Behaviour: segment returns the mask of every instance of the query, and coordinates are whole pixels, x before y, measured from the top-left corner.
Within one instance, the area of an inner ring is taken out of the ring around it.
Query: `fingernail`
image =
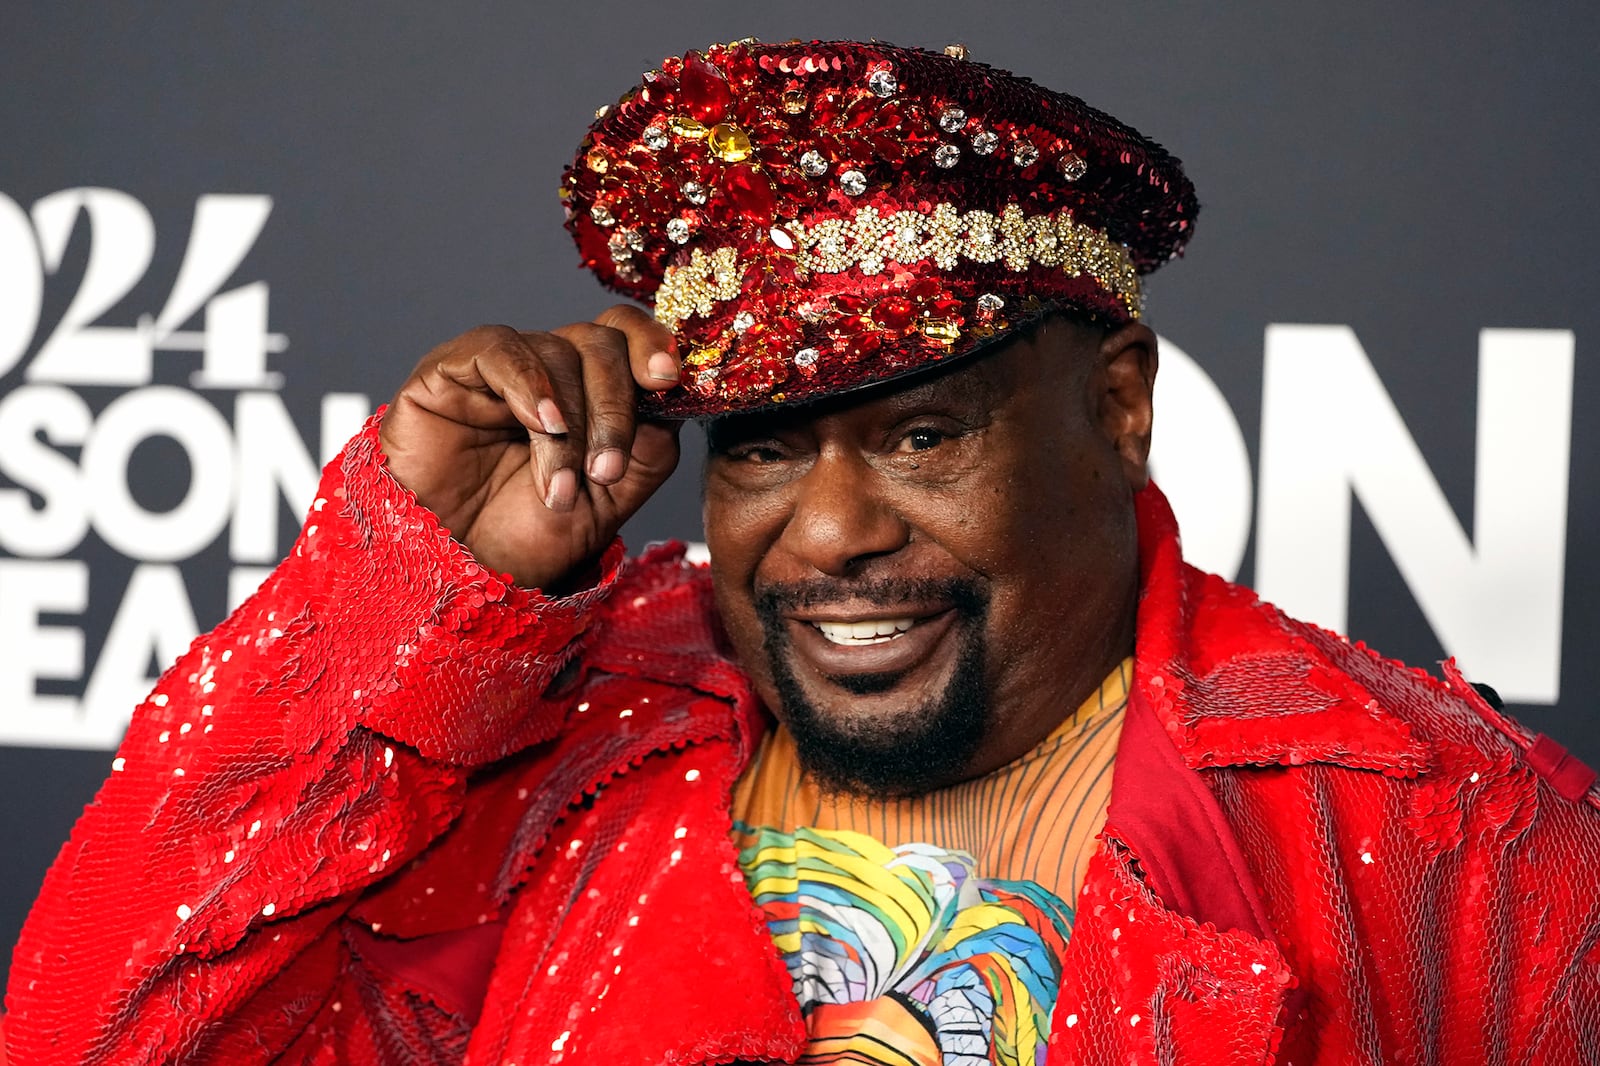
[[[594,456],[589,463],[589,474],[592,480],[598,483],[609,485],[619,480],[623,474],[624,464],[624,457],[621,451],[613,448],[604,450]]]
[[[650,375],[657,380],[666,381],[677,381],[680,376],[679,368],[676,360],[666,352],[658,352],[649,357],[647,364],[647,369]]]
[[[571,510],[575,503],[577,488],[576,474],[571,469],[563,468],[555,473],[550,480],[545,500],[546,507],[553,511],[562,512]]]
[[[545,431],[552,434],[564,434],[568,432],[568,427],[557,404],[552,399],[546,398],[539,401],[536,409]]]

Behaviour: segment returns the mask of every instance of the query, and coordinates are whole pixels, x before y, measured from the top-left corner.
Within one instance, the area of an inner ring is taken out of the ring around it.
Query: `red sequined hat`
[[[1079,100],[966,58],[958,47],[941,54],[877,43],[743,41],[667,59],[616,105],[601,109],[560,189],[583,261],[611,289],[654,304],[656,317],[676,333],[686,360],[683,384],[643,400],[652,414],[686,417],[804,402],[885,380],[969,354],[1053,307],[1072,307],[1116,323],[1140,316],[1142,276],[1183,250],[1198,208],[1179,161],[1156,144]]]

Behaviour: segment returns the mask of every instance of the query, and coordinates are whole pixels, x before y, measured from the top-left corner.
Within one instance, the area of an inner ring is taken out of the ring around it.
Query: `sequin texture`
[[[728,832],[730,791],[764,729],[759,701],[720,643],[708,573],[668,546],[624,564],[620,544],[607,551],[594,588],[555,600],[482,569],[384,469],[375,417],[323,475],[306,529],[256,597],[188,650],[135,713],[113,772],[55,862],[16,947],[5,1032],[12,1060],[42,1066],[167,1061],[443,1064],[797,1061],[808,1038],[782,958],[744,882]],[[1104,839],[1081,888],[1050,1025],[1048,1062],[1571,1062],[1600,1022],[1593,933],[1600,918],[1600,886],[1580,873],[1600,865],[1600,794],[1448,667],[1442,682],[1282,615],[1252,592],[1184,566],[1168,505],[1153,486],[1137,495],[1141,584],[1134,679]],[[571,687],[552,683],[573,660],[583,665]]]
[[[1197,207],[1177,161],[1154,144],[1079,101],[963,58],[882,44],[736,42],[668,58],[591,129],[579,153],[585,161],[598,152],[607,170],[570,167],[562,183],[582,261],[614,289],[655,302],[657,315],[686,344],[720,352],[676,388],[641,399],[651,413],[689,415],[758,408],[782,392],[787,403],[853,388],[965,355],[1021,324],[1021,316],[979,317],[976,296],[990,291],[1078,309],[1112,322],[1134,319],[1143,311],[1139,277],[1166,261],[1186,243]],[[904,226],[878,231],[862,219],[865,208],[884,221],[907,211],[929,217],[936,207],[977,223],[952,243],[929,233],[906,240]],[[1002,232],[999,221],[1014,207],[1027,220],[1071,218],[1072,231]],[[614,244],[585,210],[603,200],[618,227],[643,235],[643,246]],[[1109,161],[1091,182],[1059,160],[1089,149]],[[940,325],[924,330],[877,306],[910,294],[918,315]],[[728,247],[734,250],[728,275],[710,278],[705,264]],[[799,368],[792,353],[809,348],[819,352],[816,364]],[[753,314],[753,326],[735,331],[733,317]],[[798,237],[811,231],[825,235],[809,248]],[[848,267],[816,270],[816,256]],[[780,230],[797,238],[792,245],[768,236]],[[821,311],[797,316],[802,303]],[[924,245],[940,254],[911,254]]]

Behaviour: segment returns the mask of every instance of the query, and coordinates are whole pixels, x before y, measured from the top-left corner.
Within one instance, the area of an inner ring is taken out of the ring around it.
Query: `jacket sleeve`
[[[170,668],[135,714],[106,782],[81,817],[49,872],[15,950],[7,999],[6,1037],[12,1060],[32,1064],[212,1062],[208,1047],[230,1047],[228,1062],[268,1061],[295,1039],[338,986],[348,953],[336,923],[366,888],[417,855],[458,817],[470,769],[552,736],[561,726],[562,710],[539,695],[579,649],[595,603],[612,585],[622,556],[620,542],[608,549],[596,587],[567,599],[551,599],[483,569],[385,469],[374,416],[327,470],[293,551],[257,593]]]

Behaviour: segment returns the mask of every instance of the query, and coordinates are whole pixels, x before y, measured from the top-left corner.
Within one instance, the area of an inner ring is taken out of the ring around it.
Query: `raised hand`
[[[678,423],[641,421],[636,414],[637,388],[661,391],[676,384],[681,369],[671,334],[637,307],[617,304],[590,323],[578,323],[547,332],[523,332],[504,326],[480,326],[432,350],[402,387],[384,417],[380,437],[391,471],[485,567],[510,573],[519,584],[560,593],[583,578],[622,525],[667,479],[679,462]]]

